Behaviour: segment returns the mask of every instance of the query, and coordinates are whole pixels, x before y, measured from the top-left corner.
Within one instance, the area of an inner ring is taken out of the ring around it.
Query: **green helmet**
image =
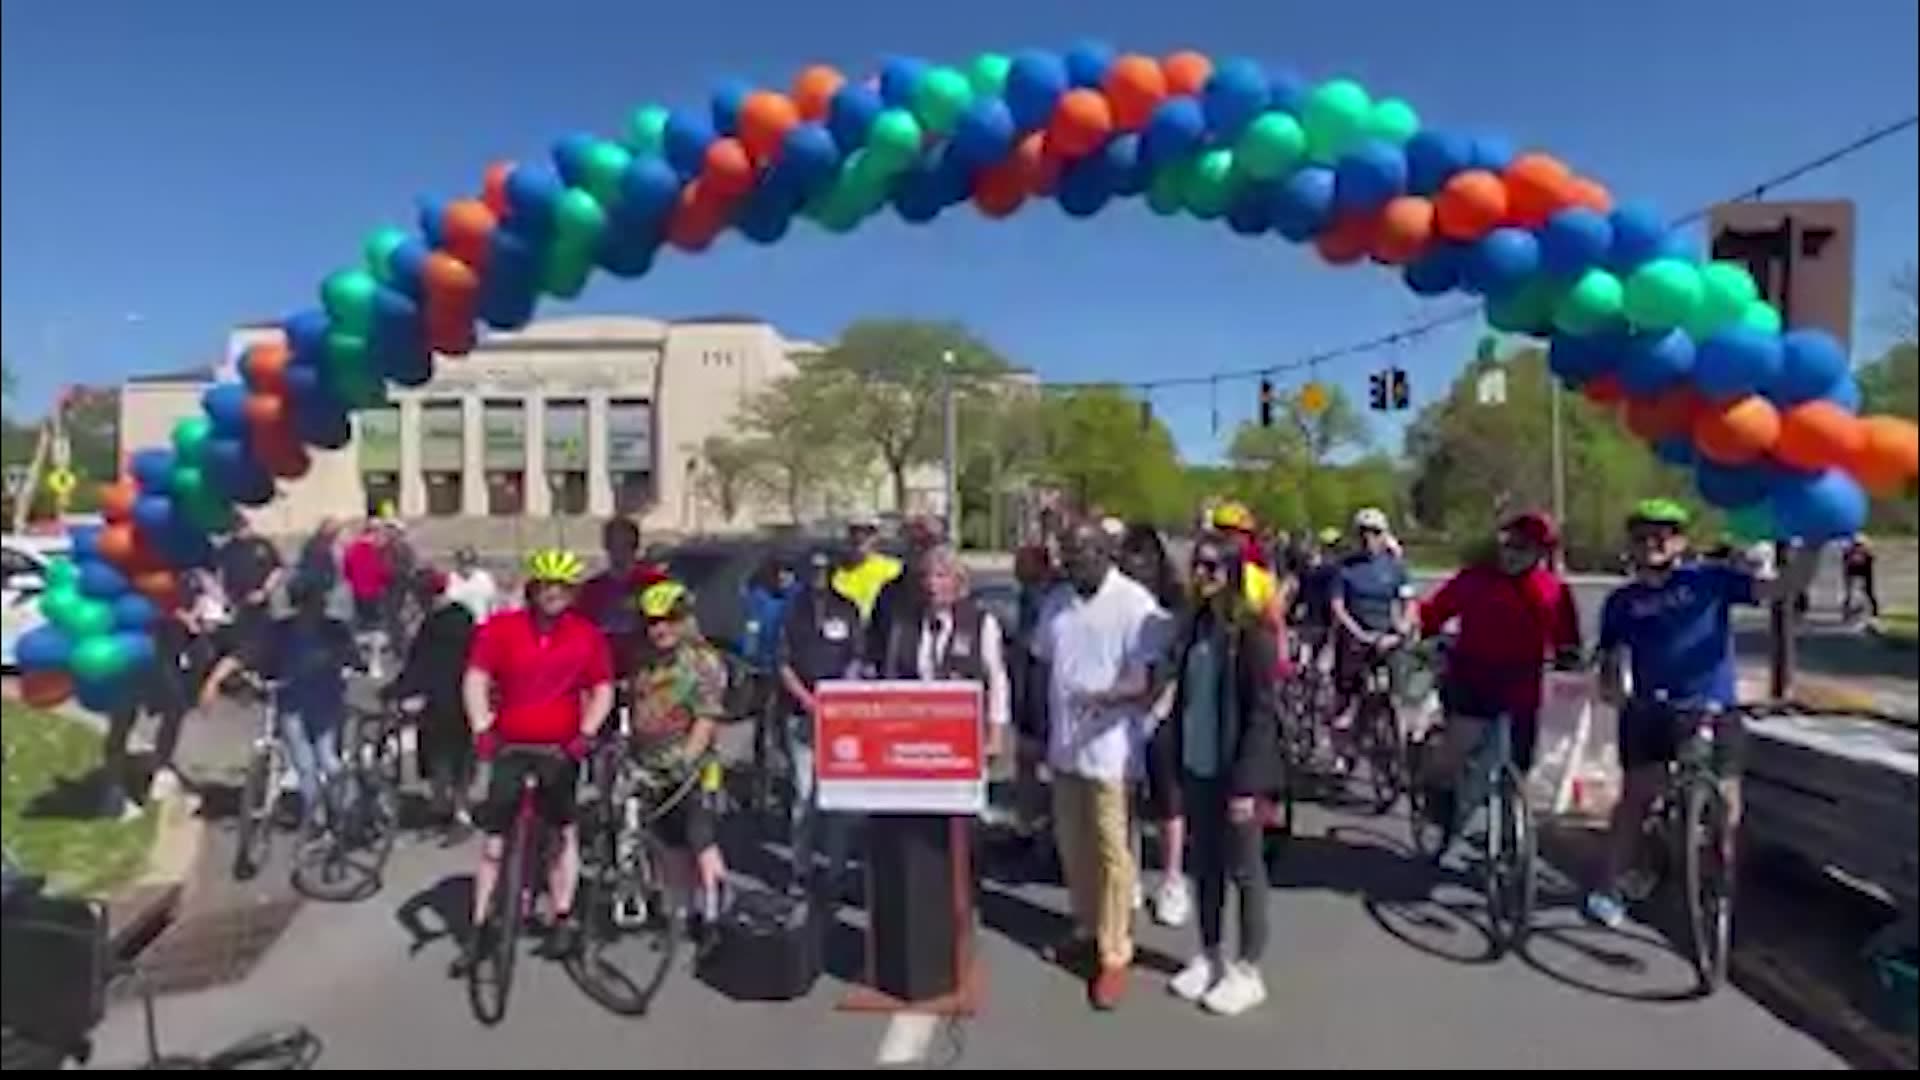
[[[1654,498],[1638,502],[1628,519],[1629,527],[1645,524],[1665,525],[1683,531],[1691,522],[1690,512],[1681,504],[1671,499],[1663,498]]]
[[[571,551],[556,548],[537,550],[528,557],[526,567],[527,580],[534,583],[554,583],[568,585],[578,585],[584,575],[585,567],[581,559]]]

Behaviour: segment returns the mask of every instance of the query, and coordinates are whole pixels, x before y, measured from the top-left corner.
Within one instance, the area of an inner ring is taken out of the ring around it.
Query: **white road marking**
[[[906,1065],[924,1061],[927,1055],[940,1018],[932,1014],[924,1013],[902,1012],[892,1018],[881,1041],[875,1063],[884,1066]]]

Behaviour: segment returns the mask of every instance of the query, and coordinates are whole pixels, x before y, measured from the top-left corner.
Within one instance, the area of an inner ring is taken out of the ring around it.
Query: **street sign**
[[[1330,403],[1329,393],[1325,386],[1317,381],[1310,381],[1303,386],[1299,395],[1299,401],[1302,411],[1311,416],[1316,416],[1326,411]]]
[[[1827,331],[1845,348],[1850,348],[1853,311],[1855,207],[1851,200],[1809,200],[1801,201],[1725,203],[1715,206],[1710,214],[1709,233],[1713,258],[1743,263],[1749,269],[1763,297],[1777,307],[1787,328],[1815,328]]]
[[[822,809],[874,813],[977,815],[985,810],[986,798],[982,688],[974,682],[832,681],[819,684],[815,732],[817,792]]]
[[[72,494],[78,483],[76,475],[69,467],[55,467],[49,471],[44,482],[47,490],[57,498],[63,500]]]

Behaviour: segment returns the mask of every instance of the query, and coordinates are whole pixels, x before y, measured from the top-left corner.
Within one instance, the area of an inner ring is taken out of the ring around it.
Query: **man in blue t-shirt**
[[[1632,860],[1643,817],[1664,786],[1666,769],[1685,734],[1682,718],[1688,709],[1730,707],[1737,701],[1731,609],[1795,596],[1805,588],[1817,564],[1817,554],[1797,548],[1778,578],[1762,578],[1729,563],[1687,562],[1689,513],[1673,501],[1658,499],[1640,503],[1627,523],[1634,580],[1614,591],[1604,604],[1599,635],[1601,694],[1619,710],[1618,752],[1625,784],[1612,816],[1605,880],[1585,901],[1588,916],[1613,928],[1626,918],[1620,880]],[[1740,804],[1737,780],[1726,781],[1730,831],[1738,825]],[[1736,722],[1722,736],[1736,757],[1740,735]],[[1623,652],[1631,685],[1623,679]]]
[[[1336,634],[1335,684],[1340,699],[1336,713],[1336,729],[1350,727],[1349,712],[1370,667],[1381,656],[1400,646],[1411,629],[1407,602],[1411,595],[1408,574],[1391,532],[1389,520],[1383,511],[1369,507],[1356,512],[1353,521],[1355,550],[1341,561],[1331,589],[1331,613]]]

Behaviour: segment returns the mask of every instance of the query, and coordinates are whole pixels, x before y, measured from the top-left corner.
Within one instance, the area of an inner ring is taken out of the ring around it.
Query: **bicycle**
[[[1354,716],[1353,735],[1360,760],[1366,761],[1372,793],[1371,807],[1374,813],[1383,814],[1395,804],[1408,787],[1405,739],[1401,729],[1395,698],[1394,668],[1399,647],[1396,637],[1391,648],[1375,646],[1363,678]]]
[[[320,830],[297,851],[291,879],[295,889],[312,899],[339,902],[362,901],[379,890],[398,830],[399,798],[403,751],[400,719],[387,711],[360,714],[350,731],[342,767],[325,781],[322,797],[325,812]]]
[[[1280,686],[1282,748],[1289,775],[1308,776],[1319,752],[1321,727],[1334,712],[1335,696],[1332,680],[1319,664],[1325,632],[1297,626],[1290,637],[1289,656],[1291,674]]]
[[[491,1027],[504,1018],[510,995],[517,948],[523,925],[531,917],[550,849],[551,835],[536,806],[540,782],[540,769],[531,767],[524,772],[513,818],[507,831],[498,874],[483,926],[475,929],[483,935],[490,926],[498,935],[489,948],[480,949],[467,970],[469,1003],[477,1019]],[[492,767],[498,768],[515,759],[542,762],[572,761],[557,747],[518,744],[502,748]]]
[[[1629,899],[1646,900],[1663,884],[1673,884],[1673,868],[1678,864],[1686,924],[1688,957],[1707,995],[1725,982],[1730,953],[1735,882],[1735,820],[1723,784],[1730,779],[1723,743],[1744,724],[1744,710],[1701,702],[1674,702],[1658,694],[1648,705],[1665,712],[1685,732],[1667,769],[1666,785],[1643,820],[1635,868],[1647,886]]]
[[[1408,766],[1413,779],[1408,792],[1410,821],[1415,849],[1438,863],[1479,813],[1485,813],[1484,859],[1479,870],[1496,957],[1516,948],[1528,930],[1536,898],[1537,831],[1532,809],[1525,796],[1524,777],[1512,758],[1512,718],[1504,714],[1488,722],[1458,770],[1452,788],[1456,799],[1451,813],[1441,821],[1420,778],[1427,744],[1439,731],[1409,745]],[[1450,718],[1455,723],[1478,718]]]
[[[245,680],[246,688],[259,696],[261,722],[252,744],[240,792],[236,821],[236,849],[232,870],[235,880],[251,880],[270,857],[275,816],[285,789],[284,780],[290,761],[277,731],[279,681],[250,677]]]

